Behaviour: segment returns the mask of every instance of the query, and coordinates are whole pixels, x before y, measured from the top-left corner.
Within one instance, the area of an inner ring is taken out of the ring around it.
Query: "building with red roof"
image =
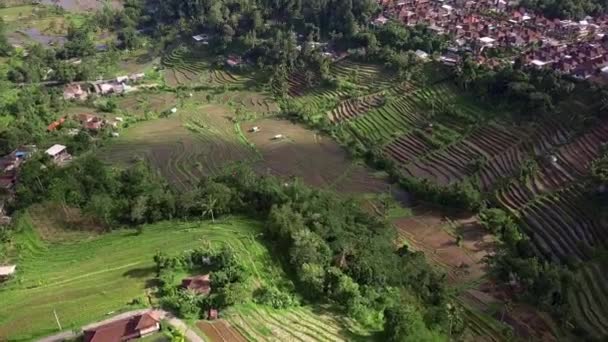
[[[153,313],[146,313],[137,315],[124,319],[119,320],[84,331],[84,342],[119,342],[126,341],[142,337],[153,333],[159,330],[160,328],[159,318]]]
[[[208,295],[211,292],[210,277],[209,273],[204,275],[202,275],[185,278],[183,279],[181,284],[182,288],[186,289],[195,293],[198,294]]]

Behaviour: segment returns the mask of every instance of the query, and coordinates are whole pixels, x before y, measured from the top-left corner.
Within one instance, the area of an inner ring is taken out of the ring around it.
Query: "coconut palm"
[[[212,217],[212,222],[215,222],[214,217],[214,212],[216,208],[217,204],[217,199],[212,196],[209,196],[202,204],[202,209],[203,209],[202,213],[203,217],[208,216]]]

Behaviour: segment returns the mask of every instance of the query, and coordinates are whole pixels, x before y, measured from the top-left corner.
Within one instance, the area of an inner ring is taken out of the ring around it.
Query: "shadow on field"
[[[137,268],[126,271],[126,272],[122,275],[126,277],[139,279],[146,278],[154,277],[156,271],[155,267],[151,266],[152,267],[141,268]]]
[[[332,318],[340,329],[339,334],[344,337],[348,341],[362,342],[364,341],[368,342],[373,341],[382,341],[382,331],[376,331],[369,335],[364,335],[356,332],[352,327],[352,322],[349,322],[345,315],[335,315],[341,311],[337,310],[332,310],[331,308],[322,306],[314,306],[312,311],[319,316],[328,316]]]

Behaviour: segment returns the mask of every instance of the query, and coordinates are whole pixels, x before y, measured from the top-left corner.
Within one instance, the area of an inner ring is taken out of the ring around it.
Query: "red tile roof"
[[[140,337],[140,331],[150,329],[156,327],[159,321],[156,317],[149,313],[145,313],[145,314],[133,316],[128,318],[116,321],[88,330],[84,330],[84,342],[120,342]]]
[[[198,294],[209,294],[211,290],[210,282],[210,278],[209,274],[199,276],[189,277],[182,280],[182,287]]]

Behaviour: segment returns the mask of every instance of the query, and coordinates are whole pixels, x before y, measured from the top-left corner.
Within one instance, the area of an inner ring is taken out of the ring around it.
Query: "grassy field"
[[[255,151],[240,139],[235,129],[235,125],[227,118],[232,115],[229,107],[220,105],[203,105],[191,108],[181,106],[177,113],[165,118],[146,121],[135,124],[121,132],[121,137],[111,142],[102,151],[102,158],[112,163],[125,165],[139,158],[149,160],[169,182],[182,190],[197,182],[204,175],[211,175],[219,171],[221,167],[232,161],[244,161],[257,158]]]
[[[161,250],[169,254],[182,252],[208,242],[213,246],[229,245],[237,252],[238,258],[251,276],[250,281],[257,286],[265,284],[279,286],[288,279],[278,262],[257,239],[262,228],[259,222],[240,218],[231,218],[214,223],[208,222],[183,223],[167,222],[145,226],[141,235],[127,229],[101,235],[92,235],[85,239],[79,236],[67,241],[68,233],[61,243],[45,241],[38,232],[40,221],[27,214],[21,222],[22,231],[16,240],[19,252],[17,277],[0,289],[1,304],[0,309],[0,340],[25,341],[58,332],[52,311],[56,311],[63,329],[76,329],[82,325],[106,318],[121,311],[149,305],[147,296],[151,294],[155,273],[152,258],[157,251]],[[246,304],[232,308],[221,315],[247,340],[283,340],[287,338],[309,341],[366,339],[372,333],[349,319],[343,318],[322,307],[296,307],[286,310],[276,310],[252,304]],[[162,335],[149,336],[150,341],[162,340]],[[137,304],[130,304],[136,298],[141,301]]]
[[[182,224],[175,222],[161,223],[144,227],[143,232],[140,236],[129,230],[118,231],[85,241],[78,240],[61,243],[48,243],[39,237],[30,217],[25,216],[23,224],[24,230],[18,237],[19,258],[16,262],[18,266],[18,277],[0,289],[2,301],[0,308],[0,339],[28,340],[58,331],[53,315],[55,309],[64,329],[71,329],[103,318],[112,313],[133,308],[129,303],[136,298],[141,298],[145,304],[146,289],[150,286],[154,273],[152,257],[159,250],[174,253],[199,246],[203,241],[209,241],[213,244],[228,244],[237,250],[244,264],[260,282],[282,276],[282,271],[272,259],[265,248],[254,238],[261,228],[258,222],[241,219],[233,219],[213,224],[208,222]]]
[[[314,307],[308,306],[279,310],[252,305],[243,305],[231,309],[226,314],[226,320],[243,336],[250,341],[370,341],[373,337],[373,331],[369,331],[352,320],[337,316],[326,308],[316,306]]]

